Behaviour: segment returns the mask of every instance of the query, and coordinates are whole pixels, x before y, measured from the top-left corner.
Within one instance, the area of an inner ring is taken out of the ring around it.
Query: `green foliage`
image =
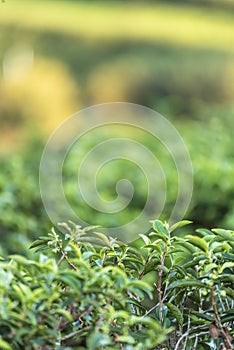
[[[40,237],[30,247],[39,253],[32,260],[18,255],[12,255],[0,262],[0,346],[4,349],[104,349],[177,349],[190,349],[209,350],[217,349],[221,346],[225,349],[232,349],[233,323],[234,318],[233,314],[234,231],[219,229],[210,230],[201,229],[180,239],[174,231],[191,222],[185,221],[171,227],[167,224],[155,219],[152,223],[152,231],[147,234],[142,234],[138,241],[127,245],[103,234],[94,227],[82,228],[70,222],[61,224],[61,234],[57,233],[54,229],[46,236]]]
[[[230,44],[233,37],[233,17],[232,6],[227,10],[187,5],[150,4],[146,6],[128,3],[124,9],[115,2],[110,6],[103,3],[90,5],[65,2],[47,5],[48,17],[44,18],[44,4],[27,4],[37,16],[24,17],[25,8],[20,4],[2,4],[0,43],[3,68],[20,67],[20,55],[9,62],[9,52],[23,42],[34,49],[37,57],[28,79],[20,81],[15,85],[7,75],[1,81],[1,118],[4,129],[2,144],[9,153],[5,140],[12,139],[17,149],[15,134],[20,135],[26,124],[43,125],[47,131],[72,110],[77,87],[73,80],[80,86],[79,109],[81,104],[119,100],[135,102],[152,107],[167,117],[178,117],[171,122],[178,128],[189,149],[194,169],[195,191],[188,215],[195,224],[176,236],[174,231],[189,223],[185,221],[171,227],[160,221],[152,221],[152,231],[128,245],[97,232],[70,224],[61,224],[63,235],[53,231],[45,235],[51,225],[42,207],[38,182],[38,168],[43,147],[41,140],[27,142],[23,151],[0,160],[0,213],[1,255],[11,254],[0,261],[0,349],[66,349],[112,349],[203,350],[230,349],[233,335],[234,234],[232,230],[218,229],[193,231],[196,226],[233,228],[234,197],[233,136],[233,48]],[[105,140],[105,135],[94,135],[91,140],[82,140],[78,154],[71,152],[64,165],[64,189],[68,201],[87,222],[110,226],[118,226],[137,216],[145,203],[147,185],[141,171],[129,163],[127,176],[137,190],[128,208],[116,216],[104,215],[87,207],[78,193],[73,175],[77,170],[77,159],[86,154],[97,142]],[[156,155],[165,173],[168,191],[166,204],[162,217],[169,217],[177,194],[177,180],[175,168],[164,149],[149,137],[133,134]],[[113,187],[124,174],[125,164],[117,161],[106,173],[104,168],[97,178],[97,186],[102,196],[108,200],[113,199]],[[41,235],[31,246],[37,253],[28,250],[29,242]],[[92,19],[92,27],[86,19],[87,13]],[[212,4],[220,1],[210,0]]]
[[[124,255],[128,247],[113,240],[108,240],[103,234],[97,234],[98,241],[108,247],[94,248],[91,244],[82,243],[82,239],[89,231],[76,226],[70,227],[63,225],[69,231],[62,240],[54,230],[46,237],[42,237],[31,246],[38,249],[51,248],[53,253],[61,257],[57,260],[48,256],[41,254],[38,260],[28,260],[22,256],[14,255],[10,256],[8,260],[1,263],[1,312],[0,330],[4,340],[14,349],[38,349],[40,345],[44,349],[45,344],[57,349],[67,347],[81,349],[85,346],[89,349],[117,349],[128,344],[128,349],[143,349],[155,346],[164,340],[168,331],[162,329],[157,321],[149,317],[141,318],[143,307],[139,304],[147,296],[152,298],[152,287],[134,277],[135,273],[130,271],[131,264],[137,264],[131,257],[138,256],[134,250],[125,255],[130,261],[124,265]],[[123,257],[122,265],[119,261]]]

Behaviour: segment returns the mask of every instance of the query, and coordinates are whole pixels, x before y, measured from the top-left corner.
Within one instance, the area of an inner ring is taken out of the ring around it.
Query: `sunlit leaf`
[[[176,223],[171,226],[169,230],[170,233],[176,230],[177,229],[190,224],[193,222],[188,220],[183,220],[181,221]]]
[[[197,236],[188,235],[187,234],[186,239],[190,244],[192,244],[201,250],[202,250],[207,253],[209,248],[207,242],[203,239]]]

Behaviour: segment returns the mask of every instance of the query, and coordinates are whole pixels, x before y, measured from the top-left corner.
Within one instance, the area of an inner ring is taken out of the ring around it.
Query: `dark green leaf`
[[[166,303],[165,305],[167,306],[170,312],[176,319],[180,326],[184,325],[183,324],[183,316],[181,312],[178,307],[174,305],[171,303]]]

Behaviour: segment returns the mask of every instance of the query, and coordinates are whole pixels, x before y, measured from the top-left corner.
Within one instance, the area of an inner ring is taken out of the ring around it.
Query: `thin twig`
[[[196,350],[198,342],[199,339],[197,333],[195,336],[195,340],[194,344],[192,348],[192,350]]]
[[[190,333],[195,330],[197,330],[204,327],[204,326],[207,327],[206,325],[200,325],[192,327],[191,328],[191,329],[183,334],[178,340],[176,345],[174,349],[174,350],[178,350],[179,348],[179,346],[181,342],[185,337],[189,336],[189,332]],[[199,334],[200,335],[207,334],[210,332],[208,331],[206,331],[202,332],[202,330]],[[195,335],[191,335],[190,338],[194,338],[194,337],[198,336],[198,334],[196,334]]]
[[[226,311],[225,308],[224,304],[220,295],[219,293],[218,295],[219,301],[223,311]]]
[[[87,326],[81,329],[74,331],[67,335],[61,338],[61,341],[63,341],[73,337],[74,336],[82,332],[88,331],[92,326],[90,325],[88,326]]]
[[[70,261],[68,257],[67,258],[67,254],[63,249],[62,245],[59,243],[58,242],[58,247],[60,252],[62,255],[62,256],[59,261],[57,265],[58,266],[59,266],[58,264],[62,262],[64,258],[65,258],[65,259],[70,267],[74,270],[76,271],[77,270],[76,266],[72,263]]]
[[[106,261],[107,255],[105,250],[102,261],[101,265],[103,268]]]
[[[187,343],[190,330],[190,321],[191,323],[190,313],[188,316],[188,321],[187,330],[186,334],[187,332],[187,336],[186,336],[184,344],[183,349],[184,350],[186,349],[186,345]]]
[[[142,318],[145,318],[147,316],[159,306],[159,303],[158,303],[155,305],[142,316]]]
[[[162,291],[162,277],[165,263],[165,259],[167,251],[167,247],[165,243],[164,249],[161,260],[161,265],[158,274],[158,284],[157,288],[159,304],[159,316],[160,322],[162,325],[163,321],[163,308]]]
[[[143,315],[142,318],[146,317],[147,316],[159,306],[159,302],[156,304]],[[166,293],[167,285],[166,285],[163,297],[161,301],[163,303],[167,298],[169,294],[169,293],[170,292]],[[171,297],[169,301],[169,303],[173,303],[171,302],[184,290],[179,290],[181,291],[177,292],[177,294]]]
[[[61,257],[57,264],[57,267],[59,267],[64,259],[66,254],[67,253],[63,252]]]

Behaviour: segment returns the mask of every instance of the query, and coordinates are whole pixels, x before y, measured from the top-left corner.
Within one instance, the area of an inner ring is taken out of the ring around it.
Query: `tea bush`
[[[0,261],[0,349],[14,349],[90,349],[160,349],[169,350],[176,349],[195,350],[233,349],[234,294],[233,290],[234,254],[234,231],[219,229],[210,230],[200,229],[187,235],[180,239],[174,232],[181,227],[191,222],[183,221],[170,227],[165,223],[155,219],[152,223],[152,230],[147,234],[142,234],[138,240],[127,245],[98,231],[95,227],[82,228],[73,223],[61,224],[61,234],[53,230],[47,235],[39,238],[30,246],[38,252],[32,260],[19,255],[12,255]]]

